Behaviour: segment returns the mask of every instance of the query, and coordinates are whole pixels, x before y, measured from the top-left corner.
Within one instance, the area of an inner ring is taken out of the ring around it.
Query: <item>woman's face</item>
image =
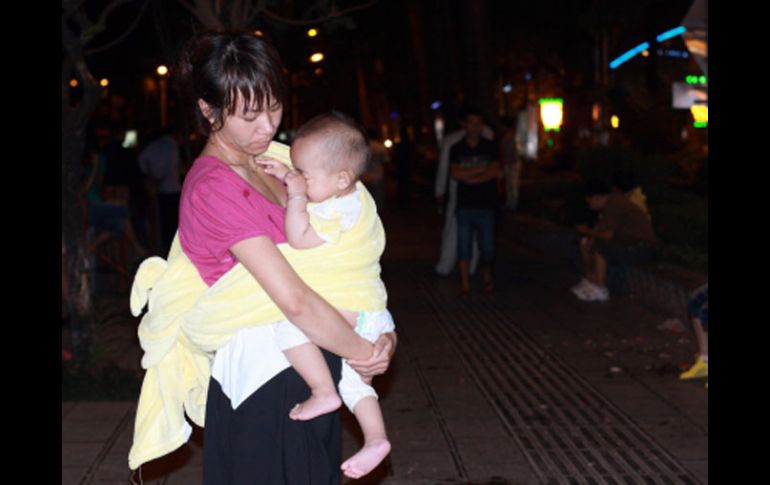
[[[263,107],[262,111],[256,110],[256,103],[244,112],[244,104],[240,96],[237,102],[235,112],[231,115],[226,115],[222,128],[211,135],[217,137],[217,141],[236,151],[252,155],[259,155],[266,151],[281,122],[282,114],[282,105],[274,99],[270,97]],[[213,118],[208,119],[213,123]]]

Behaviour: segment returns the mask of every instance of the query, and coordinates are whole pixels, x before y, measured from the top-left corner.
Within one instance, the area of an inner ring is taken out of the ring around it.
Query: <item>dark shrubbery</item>
[[[647,197],[647,203],[656,233],[662,244],[661,260],[683,266],[696,271],[708,273],[708,204],[703,191],[697,187],[675,187],[670,183],[681,172],[677,161],[662,155],[643,156],[637,152],[624,146],[613,146],[581,150],[577,155],[577,170],[581,180],[545,180],[528,187],[522,195],[522,210],[534,216],[569,226],[573,225],[573,216],[581,202],[582,181],[592,178],[600,178],[609,182],[613,173],[620,170],[631,172]]]
[[[131,401],[136,399],[139,394],[141,383],[141,377],[135,372],[121,368],[114,364],[109,364],[105,366],[95,366],[85,365],[78,367],[71,363],[62,362],[62,401]]]

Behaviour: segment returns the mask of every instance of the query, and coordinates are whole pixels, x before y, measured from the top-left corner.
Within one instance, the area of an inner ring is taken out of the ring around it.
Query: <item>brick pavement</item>
[[[702,384],[677,381],[678,365],[691,359],[696,344],[685,336],[660,332],[656,327],[669,316],[623,297],[602,304],[579,302],[567,290],[577,280],[567,264],[503,240],[499,241],[498,289],[491,297],[476,293],[461,300],[455,278],[435,278],[431,272],[437,250],[439,218],[421,209],[386,214],[384,221],[389,239],[382,273],[389,290],[389,305],[396,319],[401,339],[390,373],[376,381],[393,448],[387,461],[367,478],[352,483],[414,484],[459,483],[487,484],[592,483],[708,483],[708,395]],[[133,426],[134,403],[62,403],[62,484],[127,484],[127,457]],[[190,443],[172,455],[152,463],[144,471],[145,484],[200,484],[202,433],[196,431]],[[356,425],[346,417],[343,448],[346,456],[356,448]],[[135,340],[125,337],[125,352],[136,355]]]

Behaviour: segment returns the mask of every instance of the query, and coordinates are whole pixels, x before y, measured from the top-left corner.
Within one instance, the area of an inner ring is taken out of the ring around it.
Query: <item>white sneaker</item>
[[[609,292],[607,288],[605,287],[597,287],[597,289],[595,293],[595,301],[604,302],[608,301],[610,298]]]
[[[588,281],[588,286],[576,295],[582,301],[594,301],[605,302],[609,300],[610,298],[608,289],[605,287],[600,287]]]
[[[587,288],[590,283],[586,278],[582,278],[580,282],[571,288],[571,291],[577,296],[584,292],[584,289]]]

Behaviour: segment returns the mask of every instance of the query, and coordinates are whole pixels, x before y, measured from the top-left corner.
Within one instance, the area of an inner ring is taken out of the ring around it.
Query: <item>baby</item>
[[[265,171],[286,183],[288,196],[285,226],[288,243],[295,249],[307,249],[326,244],[335,244],[343,233],[354,226],[361,212],[361,195],[356,185],[359,178],[366,170],[369,157],[369,148],[365,137],[354,121],[335,111],[313,118],[298,130],[290,152],[294,170],[277,161],[266,158],[257,158],[256,162],[263,166]],[[364,447],[341,465],[341,469],[348,477],[359,478],[374,469],[389,453],[390,447],[376,393],[371,386],[371,379],[364,379],[343,361],[342,376],[339,386],[339,392],[346,405],[354,414],[363,432]],[[289,362],[311,389],[311,397],[291,410],[290,417],[297,420],[307,420],[338,409],[341,403],[329,370],[319,348],[310,342],[301,331],[285,319],[276,325],[276,338],[281,349]],[[358,312],[354,309],[338,309],[359,335],[373,343],[382,333],[394,331],[393,318],[386,309],[373,312]],[[380,254],[373,254],[373,258],[379,258]]]

